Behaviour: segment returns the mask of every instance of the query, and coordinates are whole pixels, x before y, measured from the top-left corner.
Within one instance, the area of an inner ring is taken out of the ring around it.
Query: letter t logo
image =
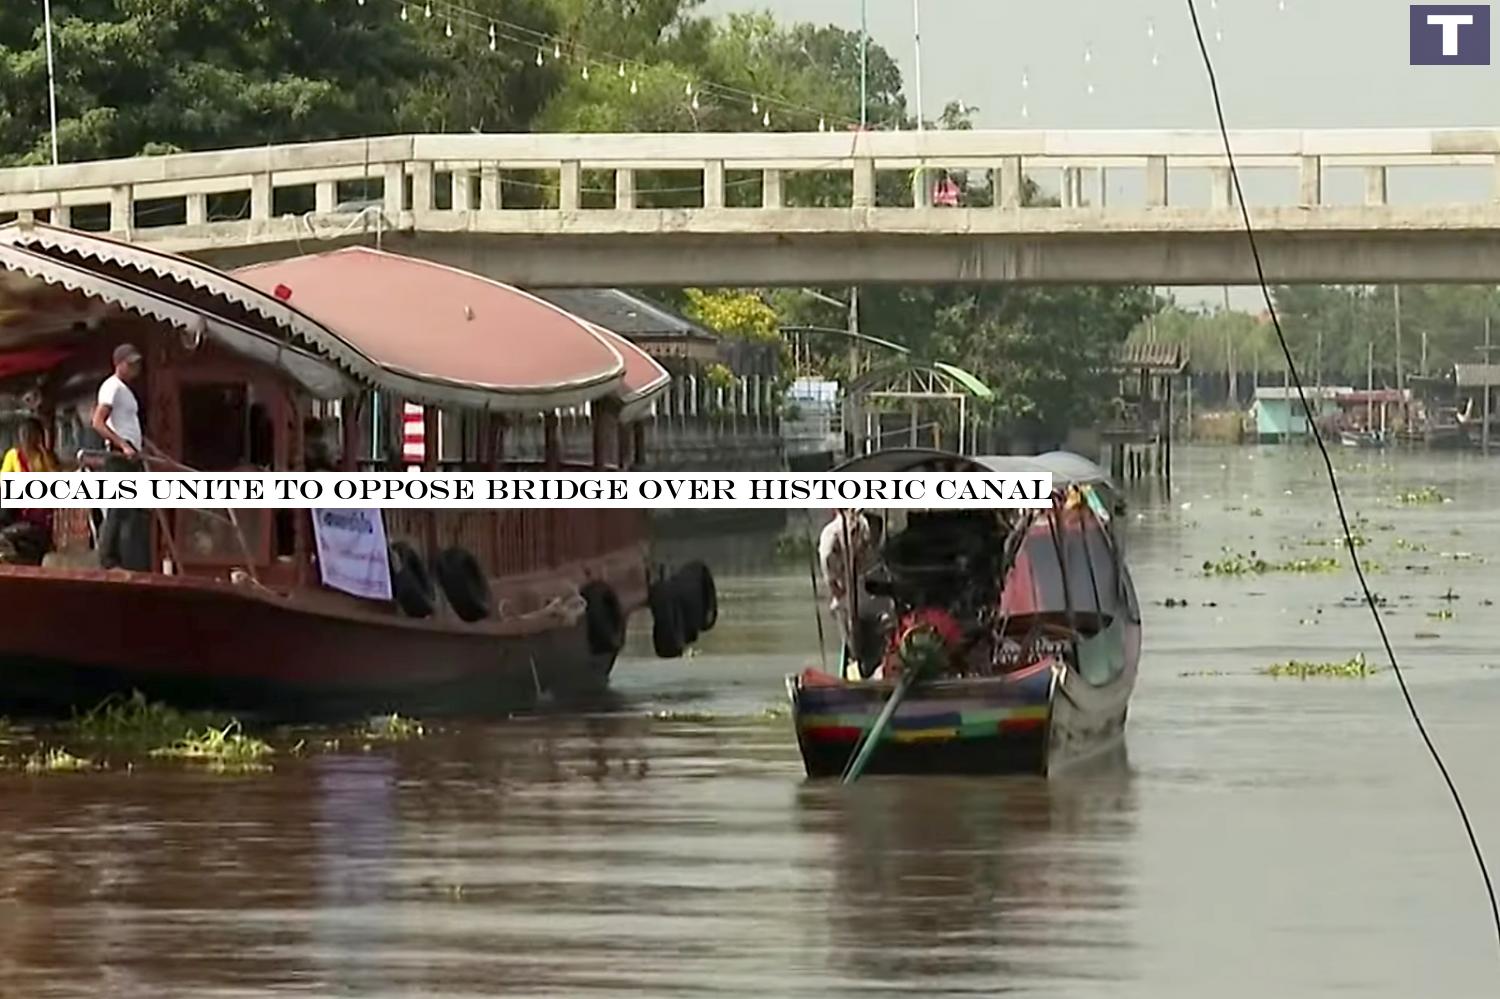
[[[1442,54],[1446,57],[1456,57],[1459,53],[1459,27],[1471,25],[1475,22],[1472,14],[1433,14],[1427,16],[1427,24],[1434,26],[1442,26]]]

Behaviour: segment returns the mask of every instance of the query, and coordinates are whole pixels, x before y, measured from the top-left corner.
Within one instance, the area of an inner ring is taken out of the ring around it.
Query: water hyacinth
[[[1309,662],[1294,660],[1284,663],[1274,664],[1261,670],[1263,674],[1275,677],[1292,677],[1303,679],[1314,677],[1347,678],[1365,678],[1379,671],[1368,665],[1362,653],[1344,662]]]

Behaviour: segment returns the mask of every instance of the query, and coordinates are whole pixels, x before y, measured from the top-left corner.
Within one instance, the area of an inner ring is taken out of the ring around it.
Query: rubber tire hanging
[[[436,574],[449,604],[460,619],[467,623],[474,623],[490,616],[493,606],[493,597],[488,578],[475,556],[462,547],[449,547],[440,552],[435,561]]]
[[[421,555],[409,543],[398,540],[388,545],[393,599],[407,616],[418,618],[428,618],[435,610],[437,595],[433,580]]]
[[[586,605],[585,616],[588,640],[591,652],[598,654],[617,654],[625,643],[627,623],[620,600],[613,588],[600,580],[591,580],[579,589]]]
[[[650,586],[648,600],[653,619],[652,635],[654,651],[658,657],[669,659],[681,657],[686,647],[682,617],[682,608],[674,587],[666,580],[659,580]]]
[[[710,632],[717,622],[718,610],[716,585],[712,573],[704,562],[695,560],[687,563],[679,569],[677,575],[680,590],[686,603],[694,609],[689,619],[696,623],[698,632]]]

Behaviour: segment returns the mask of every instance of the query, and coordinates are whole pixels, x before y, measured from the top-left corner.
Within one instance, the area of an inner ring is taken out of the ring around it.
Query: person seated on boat
[[[3,511],[4,526],[0,528],[0,562],[11,564],[40,565],[48,552],[52,550],[53,526],[53,511],[45,509],[8,509]],[[33,416],[22,421],[16,446],[8,450],[0,464],[0,474],[19,473],[48,473],[60,471],[59,463],[46,442],[45,428],[40,419]]]
[[[840,628],[847,659],[854,627],[849,589],[851,584],[860,578],[862,570],[868,565],[872,549],[872,523],[858,510],[839,510],[821,532],[818,545],[819,563],[830,598],[830,608]],[[852,553],[846,551],[846,536]]]

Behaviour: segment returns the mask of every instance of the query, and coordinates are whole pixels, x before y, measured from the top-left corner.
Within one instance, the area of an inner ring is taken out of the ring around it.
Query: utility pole
[[[1404,372],[1402,354],[1402,321],[1400,287],[1398,283],[1393,288],[1394,315],[1395,357],[1395,386],[1397,390],[1404,424],[1407,416],[1404,391]]]
[[[915,92],[917,111],[916,121],[918,131],[924,130],[923,115],[922,76],[920,26],[920,0],[913,0],[912,8],[913,12]]]
[[[1483,388],[1484,392],[1482,438],[1482,454],[1487,457],[1490,449],[1491,388],[1490,383],[1490,367],[1492,343],[1491,338],[1491,317],[1487,315],[1485,319],[1485,340],[1483,350],[1485,365],[1483,369]]]
[[[51,6],[50,0],[44,0],[44,27],[47,63],[48,77],[52,165],[58,165],[59,159],[56,91]]]
[[[851,334],[849,351],[850,371],[850,378],[851,384],[858,378],[860,361],[859,340],[859,287],[851,287],[848,314],[848,329]]]
[[[868,44],[867,8],[868,0],[861,0],[860,8],[861,28],[860,51],[860,70],[861,80],[860,103],[860,127],[861,131],[866,129],[868,122]]]
[[[1234,358],[1233,339],[1229,316],[1229,293],[1228,286],[1223,287],[1223,319],[1225,327],[1226,353],[1226,370],[1229,400],[1232,408],[1238,408],[1237,375]]]
[[[1424,330],[1421,335],[1421,345],[1420,376],[1425,380],[1428,376],[1428,332]]]

